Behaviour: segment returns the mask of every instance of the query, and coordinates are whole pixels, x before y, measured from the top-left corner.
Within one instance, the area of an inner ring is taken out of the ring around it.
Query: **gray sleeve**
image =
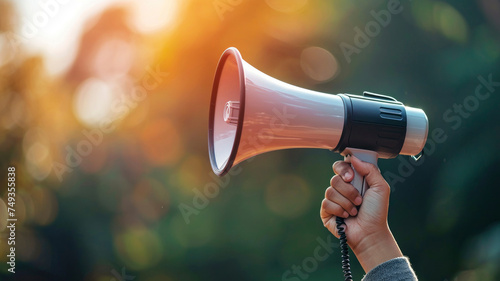
[[[381,264],[369,271],[364,277],[361,281],[386,281],[384,280],[397,281],[418,280],[409,262],[408,258],[403,257],[392,259]]]

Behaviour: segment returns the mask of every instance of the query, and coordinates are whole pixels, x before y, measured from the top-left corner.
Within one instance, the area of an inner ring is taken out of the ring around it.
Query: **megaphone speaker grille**
[[[215,76],[211,99],[209,121],[209,151],[211,164],[215,173],[220,176],[224,175],[231,167],[236,157],[241,136],[242,130],[245,105],[245,81],[243,63],[241,56],[237,49],[233,48],[228,48],[222,55],[217,68]]]

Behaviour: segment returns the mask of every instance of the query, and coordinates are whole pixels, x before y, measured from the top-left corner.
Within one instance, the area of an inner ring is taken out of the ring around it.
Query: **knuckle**
[[[344,210],[340,205],[334,202],[329,202],[329,200],[327,199],[323,199],[322,203],[322,207],[321,207],[326,213],[331,214],[335,216],[340,216],[343,214]]]
[[[332,187],[336,187],[339,186],[340,182],[344,182],[343,181],[339,175],[334,175],[336,176],[332,177],[331,181],[331,185]]]
[[[336,171],[342,163],[344,161],[336,161],[332,166],[333,170]]]
[[[334,172],[337,174],[341,174],[346,172],[346,171],[350,166],[350,164],[344,161],[338,161],[334,163]]]
[[[321,207],[322,209],[326,209],[327,203],[327,199],[326,198],[322,200]]]
[[[333,187],[329,187],[326,191],[325,196],[325,198],[333,199],[335,196],[336,192],[334,188]]]

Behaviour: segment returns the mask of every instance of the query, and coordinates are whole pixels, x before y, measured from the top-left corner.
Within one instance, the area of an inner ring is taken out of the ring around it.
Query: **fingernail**
[[[348,218],[349,215],[345,210],[342,216],[342,217],[347,218]]]
[[[359,206],[362,202],[362,197],[358,196],[355,200],[354,202],[356,206],[357,204]]]
[[[354,216],[357,214],[357,208],[355,207],[353,207],[351,211],[351,215]]]
[[[351,172],[346,172],[344,176],[345,178],[346,179],[350,179],[352,175]]]

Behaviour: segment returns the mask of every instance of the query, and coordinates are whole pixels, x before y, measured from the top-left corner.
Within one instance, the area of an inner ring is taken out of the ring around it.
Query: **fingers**
[[[348,218],[348,214],[342,207],[335,203],[330,201],[325,198],[322,202],[320,212],[320,216],[322,220],[323,224],[335,237],[340,238],[337,228],[336,219],[338,217]]]
[[[348,199],[349,201],[358,206],[362,203],[362,198],[356,188],[350,184],[346,182],[338,175],[335,176],[331,178],[331,187],[332,187],[336,190],[344,197]],[[328,194],[325,194],[325,198],[326,196]]]
[[[356,216],[358,211],[357,210],[356,205],[343,195],[336,189],[333,187],[328,187],[325,193],[325,198],[339,206],[350,215],[352,216]],[[344,217],[339,212],[334,215]]]
[[[354,174],[353,170],[350,164],[351,163],[349,163],[342,161],[336,161],[333,165],[333,169],[335,173],[335,174],[340,175],[345,182],[349,182],[353,180]]]
[[[339,216],[344,218],[348,218],[349,216],[348,212],[347,212],[338,204],[333,202],[328,199],[324,198],[322,202],[320,214],[322,219],[325,219],[334,216]]]

